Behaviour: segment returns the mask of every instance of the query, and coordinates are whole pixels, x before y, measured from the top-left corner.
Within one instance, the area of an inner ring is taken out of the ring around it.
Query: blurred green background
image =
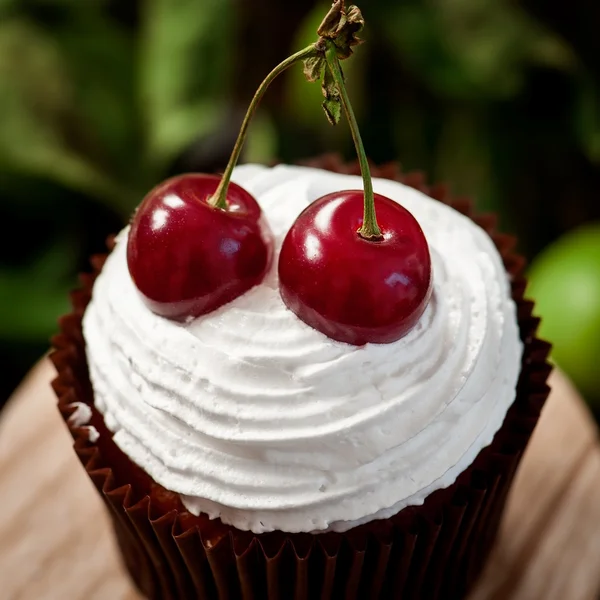
[[[0,238],[0,404],[47,346],[58,316],[68,310],[67,293],[92,252],[102,251],[106,235],[119,229],[150,187],[172,173],[190,170],[215,170],[224,167],[246,107],[258,83],[277,62],[315,39],[314,31],[331,3],[305,0],[0,0],[0,209],[3,234]],[[600,346],[600,229],[588,228],[580,235],[578,226],[600,220],[600,4],[595,0],[366,0],[360,4],[368,24],[363,36],[368,40],[346,66],[350,90],[369,154],[376,163],[398,158],[406,169],[423,169],[431,179],[451,181],[454,192],[473,196],[481,209],[499,211],[503,228],[519,234],[521,249],[530,259],[543,253],[533,274],[549,325],[546,334],[558,341],[555,356],[569,370],[592,403],[600,394]],[[253,127],[245,155],[246,161],[296,160],[327,151],[338,151],[350,158],[354,156],[347,126],[331,128],[321,114],[319,86],[305,83],[299,68],[274,84]],[[575,242],[551,247],[549,259],[544,250],[568,231]],[[577,271],[577,283],[568,279]]]

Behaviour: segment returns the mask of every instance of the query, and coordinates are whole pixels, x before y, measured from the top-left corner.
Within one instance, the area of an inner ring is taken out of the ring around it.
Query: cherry
[[[328,115],[334,123],[342,108],[346,115],[356,148],[365,190],[337,191],[318,199],[302,212],[284,239],[279,259],[280,292],[284,302],[301,320],[333,339],[357,345],[368,343],[388,343],[398,340],[414,326],[424,311],[432,290],[431,260],[427,242],[418,223],[406,209],[388,198],[374,193],[370,167],[340,65],[340,50],[335,42],[325,38],[322,43],[324,64],[317,65],[319,69],[326,69],[326,107]],[[363,23],[360,13],[353,15],[358,31]],[[349,22],[351,11],[346,14],[341,1],[342,16]],[[307,65],[308,75],[314,73]]]
[[[272,252],[272,236],[262,216],[261,210],[253,196],[236,184],[230,183],[226,192],[226,208],[219,208],[211,201],[221,181],[221,177],[199,174],[187,174],[170,179],[157,187],[147,195],[133,217],[127,244],[127,262],[132,279],[149,308],[155,313],[176,320],[193,318],[212,311],[243,294],[262,280],[271,262]]]
[[[368,343],[388,343],[398,340],[414,326],[426,307],[432,288],[431,261],[428,245],[420,226],[410,212],[394,201],[376,193],[374,197],[382,239],[376,240],[366,239],[357,231],[363,224],[364,191],[341,191],[326,195],[313,203],[302,212],[284,239],[279,261],[280,292],[285,303],[301,320],[333,339],[356,345]]]
[[[296,63],[314,58],[321,52],[314,43],[289,57],[272,70],[259,87],[249,106],[229,161],[222,177],[194,174],[173,178],[153,190],[143,201],[133,219],[128,239],[127,260],[131,277],[150,309],[160,315],[174,319],[184,320],[206,314],[229,302],[261,282],[271,262],[273,241],[271,233],[262,217],[260,208],[253,197],[241,187],[231,183],[232,173],[239,159],[251,121],[269,85],[282,73]]]

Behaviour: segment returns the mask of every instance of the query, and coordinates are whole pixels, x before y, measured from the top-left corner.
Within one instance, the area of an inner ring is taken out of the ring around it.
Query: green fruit
[[[571,378],[583,394],[591,401],[600,401],[600,222],[582,227],[567,234],[543,251],[532,264],[529,275],[530,284],[526,295],[536,301],[536,314],[542,317],[542,321],[539,336],[553,343],[552,358]]]

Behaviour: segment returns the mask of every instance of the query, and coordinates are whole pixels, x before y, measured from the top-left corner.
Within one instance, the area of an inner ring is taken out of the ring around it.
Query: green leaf
[[[60,52],[54,43],[36,27],[24,20],[12,19],[0,23],[0,167],[4,170],[46,178],[100,200],[118,210],[123,210],[123,205],[129,201],[130,194],[98,166],[84,156],[74,147],[68,134],[75,114],[72,89]]]
[[[232,18],[234,11],[231,0],[148,0],[144,5],[142,36],[140,48],[140,97],[148,142],[150,164],[160,168],[165,166],[194,140],[214,130],[225,115],[227,108],[227,94],[232,64]]]
[[[338,97],[337,99],[326,99],[322,105],[327,118],[330,124],[335,126],[340,123],[342,109],[340,101]]]

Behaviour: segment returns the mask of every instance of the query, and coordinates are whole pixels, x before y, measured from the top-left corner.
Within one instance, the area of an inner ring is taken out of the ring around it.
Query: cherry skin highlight
[[[357,233],[363,222],[364,192],[353,190],[332,193],[317,200],[302,212],[284,239],[278,266],[281,296],[287,306],[304,322],[333,339],[355,345],[369,343],[390,343],[401,338],[417,323],[429,300],[432,288],[431,260],[428,245],[420,226],[410,212],[397,203],[375,193],[375,205],[383,239],[379,241],[366,240]]]
[[[272,259],[272,235],[253,196],[236,184],[231,183],[227,193],[227,210],[214,207],[209,201],[217,189],[221,178],[217,176],[198,174],[185,174],[168,180],[151,191],[142,202],[132,220],[127,247],[128,268],[134,283],[148,306],[155,313],[174,320],[186,320],[208,313],[231,301],[262,281]]]

